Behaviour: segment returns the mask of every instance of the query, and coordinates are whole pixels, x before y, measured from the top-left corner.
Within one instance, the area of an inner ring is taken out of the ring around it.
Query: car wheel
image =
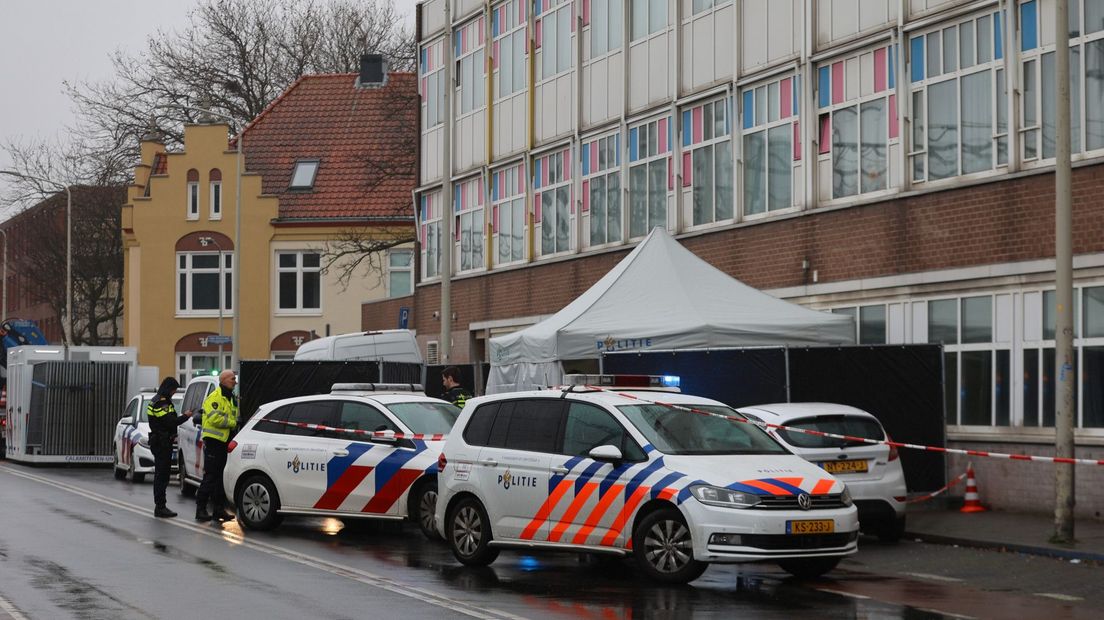
[[[778,563],[781,568],[795,577],[802,579],[810,579],[819,577],[835,568],[842,559],[838,557],[827,557],[823,558],[804,558],[781,560]]]
[[[113,468],[114,478],[117,480],[122,480],[126,478],[127,474],[127,470],[122,468],[118,459],[118,452],[113,450]]]
[[[882,522],[877,531],[877,535],[879,540],[884,543],[898,543],[904,534],[906,526],[906,517],[902,516],[899,518],[891,517]]]
[[[408,497],[408,515],[410,520],[416,523],[424,536],[430,540],[439,540],[440,536],[436,529],[436,518],[435,514],[438,495],[438,489],[435,479],[427,479],[417,484]]]
[[[235,501],[237,516],[247,528],[257,530],[268,530],[274,528],[282,519],[278,513],[279,507],[279,498],[274,485],[266,476],[254,475],[246,480],[239,488],[236,494]]]
[[[140,483],[144,481],[145,474],[136,472],[135,458],[132,453],[129,465],[129,476],[131,483]]]
[[[668,583],[684,584],[697,579],[707,568],[709,564],[694,559],[692,535],[681,512],[674,508],[663,508],[647,515],[639,524],[633,534],[633,551],[638,564],[651,579]]]
[[[479,501],[473,497],[465,497],[450,512],[447,523],[447,533],[448,543],[455,557],[463,564],[470,566],[487,566],[497,558],[500,550],[488,546],[492,539],[492,535],[487,513]]]
[[[183,451],[179,451],[177,460],[178,466],[178,480],[180,487],[180,493],[186,497],[195,497],[197,490],[197,488],[189,484],[188,485],[184,459]]]

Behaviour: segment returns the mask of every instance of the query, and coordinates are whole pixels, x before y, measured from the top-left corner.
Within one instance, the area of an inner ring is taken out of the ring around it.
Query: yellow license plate
[[[865,460],[844,460],[840,461],[831,461],[820,463],[826,472],[834,474],[841,473],[864,473],[868,472],[868,462]]]
[[[792,520],[786,522],[786,534],[826,534],[834,532],[834,520],[829,519],[825,520]]]

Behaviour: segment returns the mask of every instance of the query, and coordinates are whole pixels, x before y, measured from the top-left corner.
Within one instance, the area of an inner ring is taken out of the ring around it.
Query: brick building
[[[439,335],[439,256],[452,251],[453,362],[485,361],[487,338],[527,326],[558,310],[591,285],[653,227],[666,226],[687,248],[736,278],[786,300],[853,316],[859,343],[940,343],[944,344],[947,432],[951,445],[1038,454],[1053,452],[1054,386],[1054,0],[865,2],[858,0],[512,0],[488,3],[454,0],[448,17],[442,0],[421,3],[418,24],[422,110],[419,190],[420,278],[413,297],[363,306],[364,328],[394,327],[399,307],[412,308],[411,326],[431,355]],[[1081,456],[1104,457],[1104,104],[1104,0],[1074,0],[1071,4],[1077,408],[1076,441]],[[1002,507],[1047,510],[1053,501],[1053,470],[1047,466],[1016,467],[976,461],[983,499]],[[1078,471],[1079,514],[1098,517],[1104,509],[1100,471]],[[445,67],[454,67],[453,116],[444,114]],[[440,221],[451,205],[455,237],[441,240]],[[442,153],[445,132],[451,132],[452,154]],[[951,458],[948,471],[958,474],[964,463]]]

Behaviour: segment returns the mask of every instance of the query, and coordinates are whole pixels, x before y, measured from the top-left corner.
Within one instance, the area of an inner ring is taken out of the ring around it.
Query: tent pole
[[[792,402],[791,393],[789,347],[785,345],[784,350],[785,380],[786,402]]]

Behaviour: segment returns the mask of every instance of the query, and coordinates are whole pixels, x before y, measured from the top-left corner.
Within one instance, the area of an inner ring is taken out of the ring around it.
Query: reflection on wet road
[[[182,517],[169,521],[152,519],[149,485],[118,483],[103,469],[40,469],[0,463],[0,598],[28,617],[132,618],[189,617],[198,614],[232,613],[239,617],[443,617],[451,616],[603,619],[667,617],[690,618],[792,618],[802,616],[839,618],[1020,617],[1090,617],[1090,607],[1014,593],[978,589],[956,579],[873,572],[862,551],[827,577],[803,583],[771,565],[713,566],[691,586],[673,587],[647,582],[627,561],[587,556],[504,552],[493,566],[477,570],[458,565],[443,543],[424,539],[414,526],[320,518],[289,518],[272,533],[243,532],[238,524],[200,525],[188,518],[195,506],[172,491],[169,501]],[[901,551],[873,546],[867,560]]]

